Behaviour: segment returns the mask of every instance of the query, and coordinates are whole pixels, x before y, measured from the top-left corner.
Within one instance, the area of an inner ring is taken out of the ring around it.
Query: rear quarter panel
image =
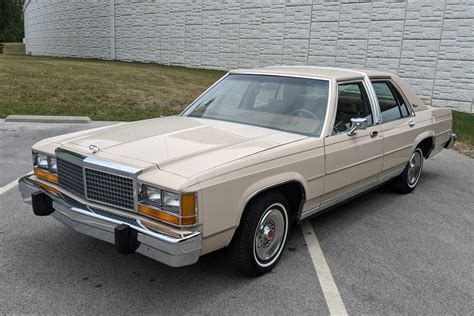
[[[445,144],[449,141],[452,133],[452,112],[450,109],[429,107],[429,111],[431,112],[432,116],[431,118],[432,122],[431,126],[435,134],[435,147],[432,152],[432,156],[443,149]]]

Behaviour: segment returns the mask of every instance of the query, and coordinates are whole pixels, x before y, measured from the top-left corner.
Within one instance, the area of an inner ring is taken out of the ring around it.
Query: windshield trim
[[[333,81],[329,78],[319,77],[315,76],[311,76],[284,74],[269,74],[254,72],[238,72],[234,73],[230,71],[221,78],[213,84],[200,95],[188,106],[179,114],[179,116],[192,118],[197,119],[211,119],[217,121],[231,122],[244,125],[261,127],[288,133],[302,135],[315,138],[322,138],[326,131],[328,120],[329,113],[333,90]],[[327,81],[328,83],[328,99],[326,112],[320,135],[316,135],[309,133],[300,132],[284,130],[267,126],[262,126],[255,124],[223,119],[198,117],[185,114],[196,102],[229,75],[237,76],[240,75],[250,75],[272,77],[277,77],[300,78],[305,79]]]

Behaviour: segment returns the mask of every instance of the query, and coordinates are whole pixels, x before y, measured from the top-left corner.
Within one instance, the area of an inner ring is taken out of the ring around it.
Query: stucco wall
[[[262,0],[258,1],[206,0],[32,0],[27,2],[25,13],[25,24],[27,51],[34,55],[72,56],[147,62],[224,69],[284,64],[294,64],[370,68],[393,71],[408,81],[422,98],[436,106],[446,106],[473,113],[474,88],[474,0],[468,0],[296,0]]]

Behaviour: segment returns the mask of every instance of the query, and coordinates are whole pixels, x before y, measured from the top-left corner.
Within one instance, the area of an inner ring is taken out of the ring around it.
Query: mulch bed
[[[469,157],[474,158],[474,146],[471,146],[463,143],[457,142],[454,145],[454,149],[463,154]]]

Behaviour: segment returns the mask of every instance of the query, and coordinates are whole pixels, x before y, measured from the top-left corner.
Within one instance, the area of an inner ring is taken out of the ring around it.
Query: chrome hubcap
[[[260,261],[269,261],[278,253],[284,243],[286,231],[287,230],[285,217],[280,209],[270,207],[263,215],[258,224],[254,240],[254,248],[256,257]]]
[[[422,157],[420,151],[415,151],[417,152],[414,152],[409,162],[408,175],[408,183],[410,186],[414,186],[417,182],[421,173],[422,165]]]

